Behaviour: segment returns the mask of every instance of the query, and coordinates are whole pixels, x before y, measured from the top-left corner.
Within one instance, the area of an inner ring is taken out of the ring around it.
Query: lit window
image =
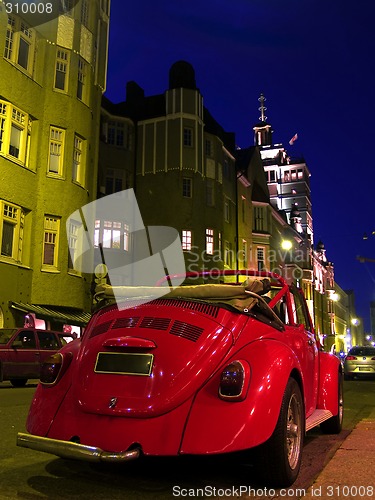
[[[190,251],[192,247],[192,232],[189,230],[182,230],[182,249],[185,251]]]
[[[95,220],[94,239],[94,246],[97,247],[102,246],[102,248],[111,249],[121,249],[129,252],[130,244],[130,228],[129,224],[118,221],[100,220]]]
[[[101,225],[100,220],[95,220],[94,238],[94,247],[99,247],[100,243],[100,229]]]
[[[4,201],[0,201],[0,239],[1,245],[0,256],[8,258],[21,263],[22,251],[23,232],[24,220],[24,213],[21,207],[8,203]]]
[[[28,154],[29,136],[31,132],[31,122],[28,115],[22,111],[16,108],[9,103],[4,101],[0,101],[0,154],[2,154],[13,160],[15,160],[25,166],[27,166]]]
[[[65,134],[64,130],[53,127],[50,128],[49,159],[48,172],[55,175],[62,176],[63,170],[63,150]]]
[[[60,219],[56,217],[52,216],[45,216],[44,223],[44,233],[43,256],[43,265],[52,267],[57,268],[58,258],[58,247],[59,235]]]
[[[81,59],[79,59],[78,62],[78,71],[77,92],[77,98],[83,101],[85,101],[85,83],[86,78],[87,66],[85,62]]]
[[[185,127],[184,130],[184,146],[192,147],[193,145],[193,129],[189,127]]]
[[[214,251],[214,230],[212,229],[206,229],[206,253],[210,255],[213,255]]]
[[[21,67],[29,73],[32,73],[34,49],[35,45],[34,35],[34,31],[27,26],[23,21],[13,16],[8,16],[8,20],[5,43],[4,54],[4,58]]]
[[[54,88],[63,91],[67,91],[68,76],[69,58],[69,53],[65,50],[60,49],[62,48],[57,48],[56,56],[55,71],[55,79]]]
[[[73,271],[74,267],[74,263],[78,255],[78,234],[81,224],[75,221],[70,220],[68,226],[68,249],[69,247],[68,254],[68,269]]]
[[[129,251],[130,245],[130,227],[128,224],[124,223],[124,243],[123,247],[125,251]]]
[[[84,177],[83,150],[84,142],[79,136],[75,135],[74,138],[73,161],[72,180],[82,185],[84,184]]]
[[[192,197],[192,179],[190,178],[183,178],[182,183],[183,181],[182,189],[182,193],[183,197],[190,198]]]

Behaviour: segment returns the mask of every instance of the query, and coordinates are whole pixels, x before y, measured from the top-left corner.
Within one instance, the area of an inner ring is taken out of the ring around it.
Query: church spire
[[[262,115],[259,118],[260,122],[253,127],[254,133],[254,144],[258,146],[272,146],[272,132],[271,125],[267,123],[267,117],[264,112],[268,109],[265,106],[266,99],[263,93],[261,93],[258,99],[260,103],[260,107],[258,109]]]
[[[259,103],[260,101],[260,106],[258,109],[261,113],[261,117],[260,115],[259,119],[261,122],[266,122],[267,118],[267,116],[265,116],[265,112],[267,109],[264,105],[266,99],[263,93],[261,93],[259,98],[258,99]]]

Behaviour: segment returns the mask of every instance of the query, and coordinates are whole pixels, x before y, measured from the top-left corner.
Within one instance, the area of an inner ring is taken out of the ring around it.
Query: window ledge
[[[68,270],[68,275],[79,278],[82,278],[82,274],[77,271],[72,270]]]
[[[38,85],[38,86],[42,88],[42,86],[34,79],[33,74],[26,69],[21,66],[15,62],[5,57],[2,59],[12,66],[21,73],[28,78]]]
[[[47,172],[47,177],[53,179],[63,181],[67,180],[66,179],[65,177],[58,174],[50,173],[52,172]]]
[[[52,267],[48,268],[46,267],[42,267],[41,270],[41,272],[44,272],[54,274],[61,274],[61,271],[57,269]]]
[[[0,264],[6,264],[14,266],[20,268],[24,269],[31,270],[31,267],[15,261],[13,259],[7,258],[3,256],[0,256]]]
[[[11,155],[0,152],[0,156],[13,163],[23,168],[28,171],[35,173],[35,170],[31,169],[27,166],[26,167],[25,163],[20,160],[19,160]]]

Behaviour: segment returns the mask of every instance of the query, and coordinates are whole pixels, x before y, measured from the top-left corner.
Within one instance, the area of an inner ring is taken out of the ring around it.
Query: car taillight
[[[348,355],[346,358],[346,360],[350,361],[351,360],[356,360],[357,358],[356,356]]]
[[[40,375],[40,382],[44,385],[51,385],[57,382],[57,380],[61,378],[70,364],[73,357],[72,353],[67,352],[63,354],[56,353],[50,356],[46,359],[42,365]]]
[[[247,362],[243,361],[234,361],[225,367],[221,374],[219,389],[219,398],[229,401],[241,401],[245,399],[250,381],[250,368]]]

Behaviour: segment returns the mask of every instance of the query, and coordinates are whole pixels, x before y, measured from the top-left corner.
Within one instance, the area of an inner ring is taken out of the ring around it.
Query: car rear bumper
[[[63,458],[82,460],[92,462],[109,462],[113,463],[124,462],[136,459],[140,456],[141,452],[140,448],[130,450],[121,452],[108,452],[96,447],[81,444],[69,441],[65,441],[54,439],[23,433],[18,433],[17,438],[17,446],[28,448],[56,455]]]

